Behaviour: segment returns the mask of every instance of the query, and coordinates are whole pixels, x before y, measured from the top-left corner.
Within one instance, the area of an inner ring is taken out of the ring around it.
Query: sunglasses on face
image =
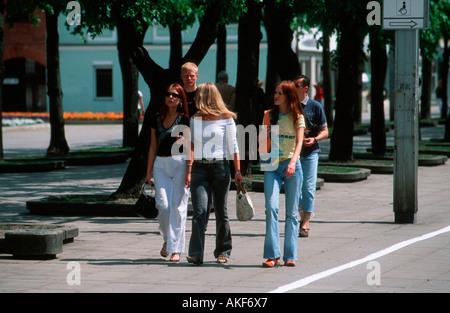
[[[166,91],[165,96],[168,97],[172,96],[173,98],[177,98],[181,99],[181,96],[179,94],[168,92],[167,93]]]

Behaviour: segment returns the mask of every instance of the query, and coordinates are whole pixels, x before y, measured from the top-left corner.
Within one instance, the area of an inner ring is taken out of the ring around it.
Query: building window
[[[112,69],[112,65],[103,65],[101,66],[95,65],[96,90],[95,98],[113,98],[113,79],[112,77],[113,73]]]

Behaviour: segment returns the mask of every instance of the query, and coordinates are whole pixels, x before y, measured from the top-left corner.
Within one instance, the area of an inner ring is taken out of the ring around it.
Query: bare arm
[[[303,127],[299,127],[296,131],[296,146],[293,157],[291,159],[286,171],[286,177],[289,178],[295,173],[296,161],[297,161],[299,157],[301,152],[305,128]]]
[[[148,155],[147,173],[146,175],[145,182],[149,185],[151,185],[151,181],[153,168],[157,153],[157,141],[155,131],[152,127],[151,132],[151,142]]]

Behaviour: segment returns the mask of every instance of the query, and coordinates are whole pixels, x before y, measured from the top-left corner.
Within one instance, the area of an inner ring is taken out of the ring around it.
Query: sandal
[[[168,254],[166,250],[167,246],[167,244],[168,243],[164,242],[162,248],[160,252],[160,255],[165,258],[166,256],[167,258]]]
[[[228,262],[228,258],[227,257],[223,255],[219,255],[216,262],[222,264],[224,264]]]
[[[290,267],[295,267],[296,265],[297,264],[293,261],[286,261],[285,264],[285,266]]]
[[[269,259],[265,262],[262,263],[263,267],[267,268],[271,268],[279,265],[279,259]]]
[[[180,253],[172,253],[171,255],[171,259],[170,257],[169,261],[174,262],[179,262],[180,260]]]
[[[299,237],[303,238],[307,238],[309,235],[309,228],[301,228],[300,232],[299,233]]]

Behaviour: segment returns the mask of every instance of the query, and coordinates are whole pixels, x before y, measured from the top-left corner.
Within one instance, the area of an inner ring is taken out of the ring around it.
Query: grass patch
[[[354,167],[345,167],[345,164],[342,165],[344,166],[319,166],[318,169],[318,173],[335,174],[341,174],[355,172],[360,171],[360,168]]]

